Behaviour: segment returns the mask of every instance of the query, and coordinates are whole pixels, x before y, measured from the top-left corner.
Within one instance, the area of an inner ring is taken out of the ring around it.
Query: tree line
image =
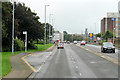
[[[64,41],[70,41],[71,42],[76,41],[80,41],[84,39],[83,36],[77,36],[72,34],[68,34],[67,31],[63,31],[64,35]]]
[[[32,10],[28,7],[26,7],[24,3],[15,3],[15,16],[14,20],[15,30],[14,29],[15,37],[13,38],[18,39],[22,41],[24,41],[25,37],[25,34],[24,36],[23,31],[27,31],[28,35],[28,42],[32,42],[31,43],[34,41],[39,39],[40,40],[44,40],[44,26],[45,24],[40,22],[39,20],[40,18],[41,17],[37,16],[37,13],[30,11]],[[13,18],[12,11],[13,13],[12,7],[13,7],[12,3],[8,2],[4,2],[6,3],[2,3],[2,44],[3,50],[4,48],[9,49],[11,50],[12,40],[12,16]],[[46,24],[46,28],[47,30],[46,35],[48,35],[49,31],[50,30],[48,30],[50,26],[51,28],[50,32],[52,36],[52,32],[53,26],[48,23]],[[48,39],[49,36],[47,36],[47,39]]]

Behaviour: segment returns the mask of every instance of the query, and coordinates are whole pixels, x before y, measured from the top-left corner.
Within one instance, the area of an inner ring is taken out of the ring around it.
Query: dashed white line
[[[75,67],[78,68],[78,66]]]
[[[79,73],[80,77],[82,74],[83,73]]]

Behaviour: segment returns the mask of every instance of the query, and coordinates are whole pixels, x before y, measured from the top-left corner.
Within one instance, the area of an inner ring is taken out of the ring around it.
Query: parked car
[[[81,41],[80,45],[85,45],[87,43],[85,41]]]
[[[114,47],[112,42],[104,42],[101,46],[101,52],[105,53],[106,52],[111,52],[115,53],[115,47]]]
[[[64,49],[64,44],[60,42],[57,44],[57,49],[61,49],[59,48]]]

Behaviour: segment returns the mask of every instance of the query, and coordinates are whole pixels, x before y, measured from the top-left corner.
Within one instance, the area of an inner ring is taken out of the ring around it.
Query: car
[[[72,42],[75,44],[77,44],[77,41]]]
[[[112,42],[104,42],[101,46],[101,52],[105,53],[106,52],[111,52],[115,53],[115,47],[114,47]]]
[[[64,49],[64,44],[60,42],[57,44],[57,49],[61,49],[59,48]]]
[[[70,41],[67,41],[67,44],[70,44]]]
[[[87,43],[85,41],[81,41],[80,45],[85,45]]]

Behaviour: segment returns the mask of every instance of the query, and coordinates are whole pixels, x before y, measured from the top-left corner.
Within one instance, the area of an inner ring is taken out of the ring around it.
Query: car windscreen
[[[64,45],[62,43],[58,43],[58,45]]]
[[[103,46],[108,47],[113,47],[113,44],[111,43],[103,43]]]
[[[85,41],[80,42],[83,43],[85,43]]]

